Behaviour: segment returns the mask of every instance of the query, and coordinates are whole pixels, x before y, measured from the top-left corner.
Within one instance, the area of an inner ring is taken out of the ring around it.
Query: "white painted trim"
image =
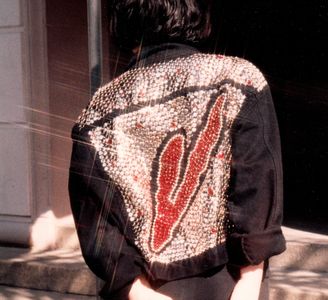
[[[25,32],[24,31],[24,26],[11,26],[9,27],[0,27],[0,34],[15,33]]]
[[[39,124],[39,117],[35,109],[43,111],[42,125],[49,129],[50,125],[49,115],[48,73],[47,41],[46,34],[46,5],[44,0],[35,0],[33,1],[27,1],[28,17],[28,25],[30,30],[29,47],[30,51],[29,64],[30,72],[31,100],[28,105],[30,118],[29,121],[31,124],[35,123]],[[46,163],[50,163],[50,138],[46,135],[41,136],[32,133],[31,156],[31,160],[33,163],[32,175],[33,174],[31,185],[32,189],[32,219],[36,220],[38,216],[49,209],[51,203],[50,198],[51,193],[50,188],[50,171],[46,168],[42,168],[43,172],[36,172],[36,167],[40,162],[40,158],[37,152],[41,152],[49,159]]]
[[[23,223],[27,223],[31,222],[31,218],[30,217],[22,216],[5,215],[0,215],[0,223],[3,222],[12,222]]]
[[[16,218],[12,218],[9,220],[0,220],[0,239],[1,243],[7,243],[25,245],[29,244],[30,228],[31,222],[29,218],[19,220],[18,222]]]

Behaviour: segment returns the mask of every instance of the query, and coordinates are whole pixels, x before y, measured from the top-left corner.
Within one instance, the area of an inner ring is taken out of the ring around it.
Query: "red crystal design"
[[[156,208],[152,230],[152,241],[151,246],[154,252],[160,252],[171,239],[174,229],[176,228],[189,205],[196,191],[200,181],[200,177],[206,170],[213,149],[220,135],[221,123],[220,113],[224,97],[220,96],[216,101],[210,110],[207,122],[204,129],[199,135],[194,147],[188,155],[188,162],[184,174],[183,179],[179,185],[177,191],[173,194],[181,172],[181,163],[185,149],[184,136],[181,134],[176,134],[168,141],[161,154],[159,160],[159,168],[157,181],[158,187],[155,197],[156,203]]]

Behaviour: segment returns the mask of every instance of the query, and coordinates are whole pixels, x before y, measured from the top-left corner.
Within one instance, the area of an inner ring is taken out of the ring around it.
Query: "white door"
[[[33,120],[32,112],[32,96],[36,93],[32,83],[36,82],[41,86],[40,78],[37,82],[32,76],[33,69],[31,65],[33,60],[31,49],[36,46],[32,43],[33,37],[31,24],[37,22],[31,15],[32,8],[28,6],[29,1],[23,0],[0,0],[0,243],[29,244],[30,226],[37,209],[34,187],[35,179],[39,177],[35,172],[33,165],[35,161],[33,157],[35,140],[31,129]],[[34,5],[41,2],[33,0]],[[42,57],[38,62],[43,63]]]

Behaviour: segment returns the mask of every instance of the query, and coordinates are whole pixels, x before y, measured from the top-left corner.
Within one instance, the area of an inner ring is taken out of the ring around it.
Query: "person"
[[[269,87],[262,73],[252,63],[240,58],[204,53],[198,50],[200,43],[209,37],[211,30],[210,4],[204,0],[112,0],[109,9],[112,34],[121,46],[135,51],[135,56],[125,72],[100,88],[79,117],[72,130],[73,146],[70,170],[69,188],[72,210],[84,259],[92,271],[106,282],[99,294],[105,299],[153,300],[248,299],[268,299],[267,269],[269,257],[285,251],[285,241],[281,230],[282,214],[282,174],[279,132]]]

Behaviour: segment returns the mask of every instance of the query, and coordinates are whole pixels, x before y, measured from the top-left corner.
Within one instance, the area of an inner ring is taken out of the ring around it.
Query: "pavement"
[[[0,300],[95,300],[98,298],[95,296],[91,296],[79,295],[59,293],[47,291],[21,288],[6,286],[0,286]]]
[[[89,270],[83,261],[80,250],[62,249],[37,253],[31,253],[29,249],[0,247],[0,300],[27,300],[31,299],[46,300],[95,300],[97,282],[95,277]],[[272,259],[271,264],[270,300],[328,300],[328,236],[287,228],[283,228],[287,241],[287,250],[281,255]]]

